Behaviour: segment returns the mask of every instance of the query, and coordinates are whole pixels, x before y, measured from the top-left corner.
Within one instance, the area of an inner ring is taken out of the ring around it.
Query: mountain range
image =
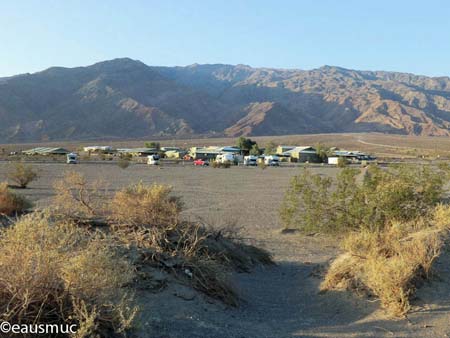
[[[429,77],[397,72],[371,71],[359,71],[327,66],[312,70],[253,68],[247,65],[197,64],[184,67],[164,67],[148,66],[141,62],[127,58],[101,62],[90,66],[71,68],[53,67],[43,71],[0,79],[0,142],[136,138],[166,136],[181,137],[192,135],[229,136],[275,135],[317,133],[360,132],[375,132],[435,136],[450,136],[450,77]]]

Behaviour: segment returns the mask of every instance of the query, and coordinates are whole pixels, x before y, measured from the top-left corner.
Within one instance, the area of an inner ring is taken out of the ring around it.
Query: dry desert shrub
[[[15,162],[11,167],[7,176],[11,180],[16,183],[19,188],[26,188],[28,185],[30,183],[38,178],[38,174],[31,164],[26,164],[19,162]]]
[[[433,225],[437,226],[438,228],[445,229],[450,229],[450,205],[447,205],[440,203],[434,209],[429,217],[432,221]]]
[[[402,316],[410,310],[410,299],[414,294],[417,287],[430,276],[433,262],[439,256],[443,241],[443,237],[446,231],[436,226],[423,226],[426,221],[404,223],[393,222],[382,230],[376,232],[365,230],[348,234],[342,245],[345,253],[339,256],[331,265],[321,286],[322,291],[337,289],[346,289],[360,291],[368,291],[379,298],[383,307],[396,316]]]
[[[229,162],[224,162],[212,161],[212,168],[231,168],[231,164],[233,163]]]
[[[231,268],[242,271],[248,271],[251,266],[258,264],[272,264],[271,256],[265,251],[246,244],[236,239],[227,238],[223,232],[210,229],[204,225],[197,223],[182,221],[180,215],[182,208],[182,203],[179,198],[171,194],[171,188],[167,186],[155,185],[147,186],[141,183],[117,192],[109,206],[113,234],[123,243],[137,248],[140,254],[141,260],[140,264],[150,264],[176,275],[196,289],[212,297],[234,306],[238,304],[239,297],[227,278],[227,271]]]
[[[171,194],[171,187],[162,185],[155,185],[147,186],[142,183],[125,188],[115,194],[109,206],[110,214],[110,219],[115,223],[121,226],[150,226],[154,227],[163,226],[169,224],[173,225],[179,223],[179,215],[182,208],[181,200],[177,197]]]
[[[24,197],[11,191],[8,187],[8,183],[4,182],[0,184],[0,215],[12,216],[19,214],[23,212],[31,207],[31,203]]]
[[[117,163],[117,164],[121,169],[125,169],[129,167],[130,163],[130,160],[126,158],[120,158]]]
[[[69,222],[53,222],[46,213],[34,213],[23,217],[10,227],[2,230],[0,234],[0,320],[18,324],[76,324],[77,334],[69,336],[74,338],[97,337],[113,337],[123,334],[131,325],[136,312],[124,290],[123,286],[132,281],[133,270],[128,262],[119,257],[107,239],[97,234],[88,233]],[[69,337],[67,334],[58,337]]]
[[[105,196],[107,192],[104,182],[98,181],[89,182],[81,173],[71,171],[65,173],[63,178],[54,182],[55,196],[53,202],[53,208],[55,213],[68,217],[79,219],[85,219],[104,216],[106,203]]]

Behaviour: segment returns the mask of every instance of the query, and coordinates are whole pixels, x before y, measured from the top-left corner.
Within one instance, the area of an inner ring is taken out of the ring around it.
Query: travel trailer
[[[229,153],[224,153],[216,156],[216,162],[222,163],[233,162],[235,161],[235,156],[233,154]]]

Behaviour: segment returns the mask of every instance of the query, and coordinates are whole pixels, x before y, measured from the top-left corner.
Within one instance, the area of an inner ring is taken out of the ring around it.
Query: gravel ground
[[[243,305],[236,309],[227,307],[180,285],[172,284],[160,293],[139,292],[137,298],[142,308],[137,336],[141,338],[158,337],[188,338],[193,337],[223,338],[228,337],[257,338],[298,337],[447,337],[450,332],[450,299],[449,295],[450,267],[450,256],[446,251],[437,263],[438,276],[419,290],[412,313],[405,319],[389,320],[376,301],[372,301],[344,292],[317,293],[321,279],[315,273],[339,252],[335,240],[321,236],[301,236],[297,234],[281,234],[277,213],[282,197],[291,177],[299,172],[299,168],[242,168],[221,169],[174,166],[151,167],[135,164],[124,170],[109,162],[99,164],[82,164],[71,166],[60,163],[47,163],[35,164],[40,171],[40,178],[27,189],[21,191],[34,201],[39,208],[50,204],[53,193],[51,187],[54,180],[62,176],[66,170],[76,170],[82,172],[90,179],[103,179],[108,183],[110,193],[129,184],[138,182],[170,184],[185,201],[185,217],[192,219],[201,219],[214,226],[235,223],[242,228],[245,237],[272,252],[278,265],[271,267],[262,267],[249,274],[234,274],[230,277],[244,300]],[[325,167],[311,169],[326,175],[335,175],[338,169]],[[7,171],[7,163],[1,162],[0,167],[0,181]]]

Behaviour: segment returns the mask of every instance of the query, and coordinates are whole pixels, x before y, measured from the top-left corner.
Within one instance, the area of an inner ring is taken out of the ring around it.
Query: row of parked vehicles
[[[243,156],[230,154],[218,154],[215,161],[219,163],[242,163],[246,166],[258,166],[258,161],[262,162],[266,165],[271,166],[279,166],[279,161],[280,163],[279,157],[275,155],[265,156],[260,157],[251,155],[247,156]],[[193,161],[194,166],[209,166],[209,161],[205,159],[198,159]]]
[[[235,155],[226,153],[217,155],[215,161],[221,163],[242,163],[246,166],[257,166],[259,161],[269,166],[279,166],[279,157],[275,155],[265,156],[260,156],[260,157],[251,155],[247,156]],[[147,164],[152,165],[160,165],[160,156],[156,154],[147,156]],[[75,153],[67,154],[66,163],[71,164],[78,164],[78,155]],[[194,166],[209,166],[209,161],[205,159],[198,159],[193,161]]]

